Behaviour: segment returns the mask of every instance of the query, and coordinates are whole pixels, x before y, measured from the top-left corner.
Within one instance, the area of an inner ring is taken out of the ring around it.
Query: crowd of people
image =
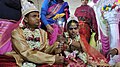
[[[109,46],[109,51],[107,51],[105,55],[103,52],[101,47],[101,53],[99,50],[95,49],[98,45],[97,42],[99,38],[98,30],[99,26],[98,26],[95,13],[93,8],[88,5],[88,0],[81,0],[82,4],[80,7],[76,8],[74,15],[77,17],[76,19],[72,17],[73,18],[69,19],[70,15],[69,7],[70,5],[66,2],[63,0],[43,0],[41,11],[37,8],[31,0],[15,0],[17,1],[11,0],[0,0],[0,6],[2,10],[0,12],[0,66],[8,66],[13,67],[17,66],[24,67],[71,67],[95,67],[99,66],[106,67],[114,66],[119,67],[120,65],[120,61],[115,62],[117,63],[111,64],[112,59],[110,58],[112,57],[120,54],[120,48],[118,47],[113,47],[114,44]],[[91,41],[93,35],[94,42],[92,39]],[[108,15],[103,18],[105,18],[110,15]],[[116,43],[118,45],[120,45],[120,44]]]

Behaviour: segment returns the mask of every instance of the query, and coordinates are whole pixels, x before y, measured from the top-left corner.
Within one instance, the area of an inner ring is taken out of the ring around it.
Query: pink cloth
[[[100,29],[101,40],[100,40],[102,44],[102,52],[105,57],[107,57],[107,54],[110,49],[110,46],[109,37],[105,36]]]
[[[4,46],[0,48],[0,54],[4,54],[6,52],[10,52],[12,49],[12,42],[11,44],[10,39]]]
[[[12,30],[16,28],[17,27],[18,27],[19,22],[12,22],[8,20],[0,19],[0,54],[4,54],[4,53],[12,50],[12,44],[10,40],[11,40],[11,34]]]
[[[59,26],[57,24],[53,24],[50,26],[52,26],[54,30],[52,34],[50,33],[48,33],[49,43],[51,46],[57,39],[58,35],[62,34],[62,33]]]

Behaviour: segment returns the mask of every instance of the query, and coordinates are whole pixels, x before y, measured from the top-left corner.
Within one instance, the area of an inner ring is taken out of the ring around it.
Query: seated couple
[[[12,30],[12,35],[13,51],[9,52],[5,52],[7,53],[3,54],[11,57],[11,56],[15,58],[16,62],[17,65],[21,67],[21,66],[24,67],[29,66],[34,67],[38,66],[42,67],[46,67],[50,65],[54,67],[61,67],[68,66],[73,67],[77,66],[81,67],[82,66],[84,67],[88,65],[92,65],[93,66],[98,65],[101,63],[107,63],[106,59],[97,51],[91,47],[90,46],[87,42],[85,38],[81,35],[79,35],[78,30],[78,25],[77,21],[73,20],[69,21],[67,25],[68,33],[69,36],[68,37],[66,32],[65,35],[66,33],[65,37],[58,37],[57,41],[52,45],[53,46],[48,45],[47,33],[43,30],[38,28],[40,22],[39,17],[39,12],[33,5],[29,3],[25,3],[25,4],[29,4],[29,8],[24,9],[23,14],[23,21],[24,25],[20,27],[19,27],[13,31]],[[63,54],[62,56],[57,54]],[[62,41],[61,42],[61,38],[64,40]],[[64,48],[59,48],[62,47]],[[7,60],[9,60],[8,58]]]

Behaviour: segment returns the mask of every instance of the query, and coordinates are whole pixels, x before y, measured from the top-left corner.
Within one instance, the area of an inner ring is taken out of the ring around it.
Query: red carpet
[[[7,56],[3,55],[0,55],[0,67],[16,67],[15,59],[12,57]]]
[[[13,57],[6,56],[4,55],[0,55],[0,67],[17,67],[15,60]],[[63,65],[51,65],[53,66],[48,65],[44,64],[46,65],[37,65],[37,67],[63,67]]]

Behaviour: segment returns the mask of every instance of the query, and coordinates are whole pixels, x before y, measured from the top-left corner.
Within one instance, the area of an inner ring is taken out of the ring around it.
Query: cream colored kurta
[[[13,56],[15,58],[16,62],[18,65],[19,66],[21,66],[23,61],[25,61],[25,60],[40,64],[46,63],[47,64],[53,64],[55,61],[55,55],[53,55],[47,54],[47,53],[51,53],[52,52],[54,47],[53,46],[49,47],[48,43],[47,34],[44,30],[40,29],[40,41],[41,45],[39,49],[40,50],[34,50],[30,48],[26,41],[25,37],[24,36],[23,29],[19,28],[15,29],[12,33],[12,37],[13,49],[15,51],[11,52],[5,54],[8,55],[8,54]],[[48,52],[46,53],[44,52]]]

